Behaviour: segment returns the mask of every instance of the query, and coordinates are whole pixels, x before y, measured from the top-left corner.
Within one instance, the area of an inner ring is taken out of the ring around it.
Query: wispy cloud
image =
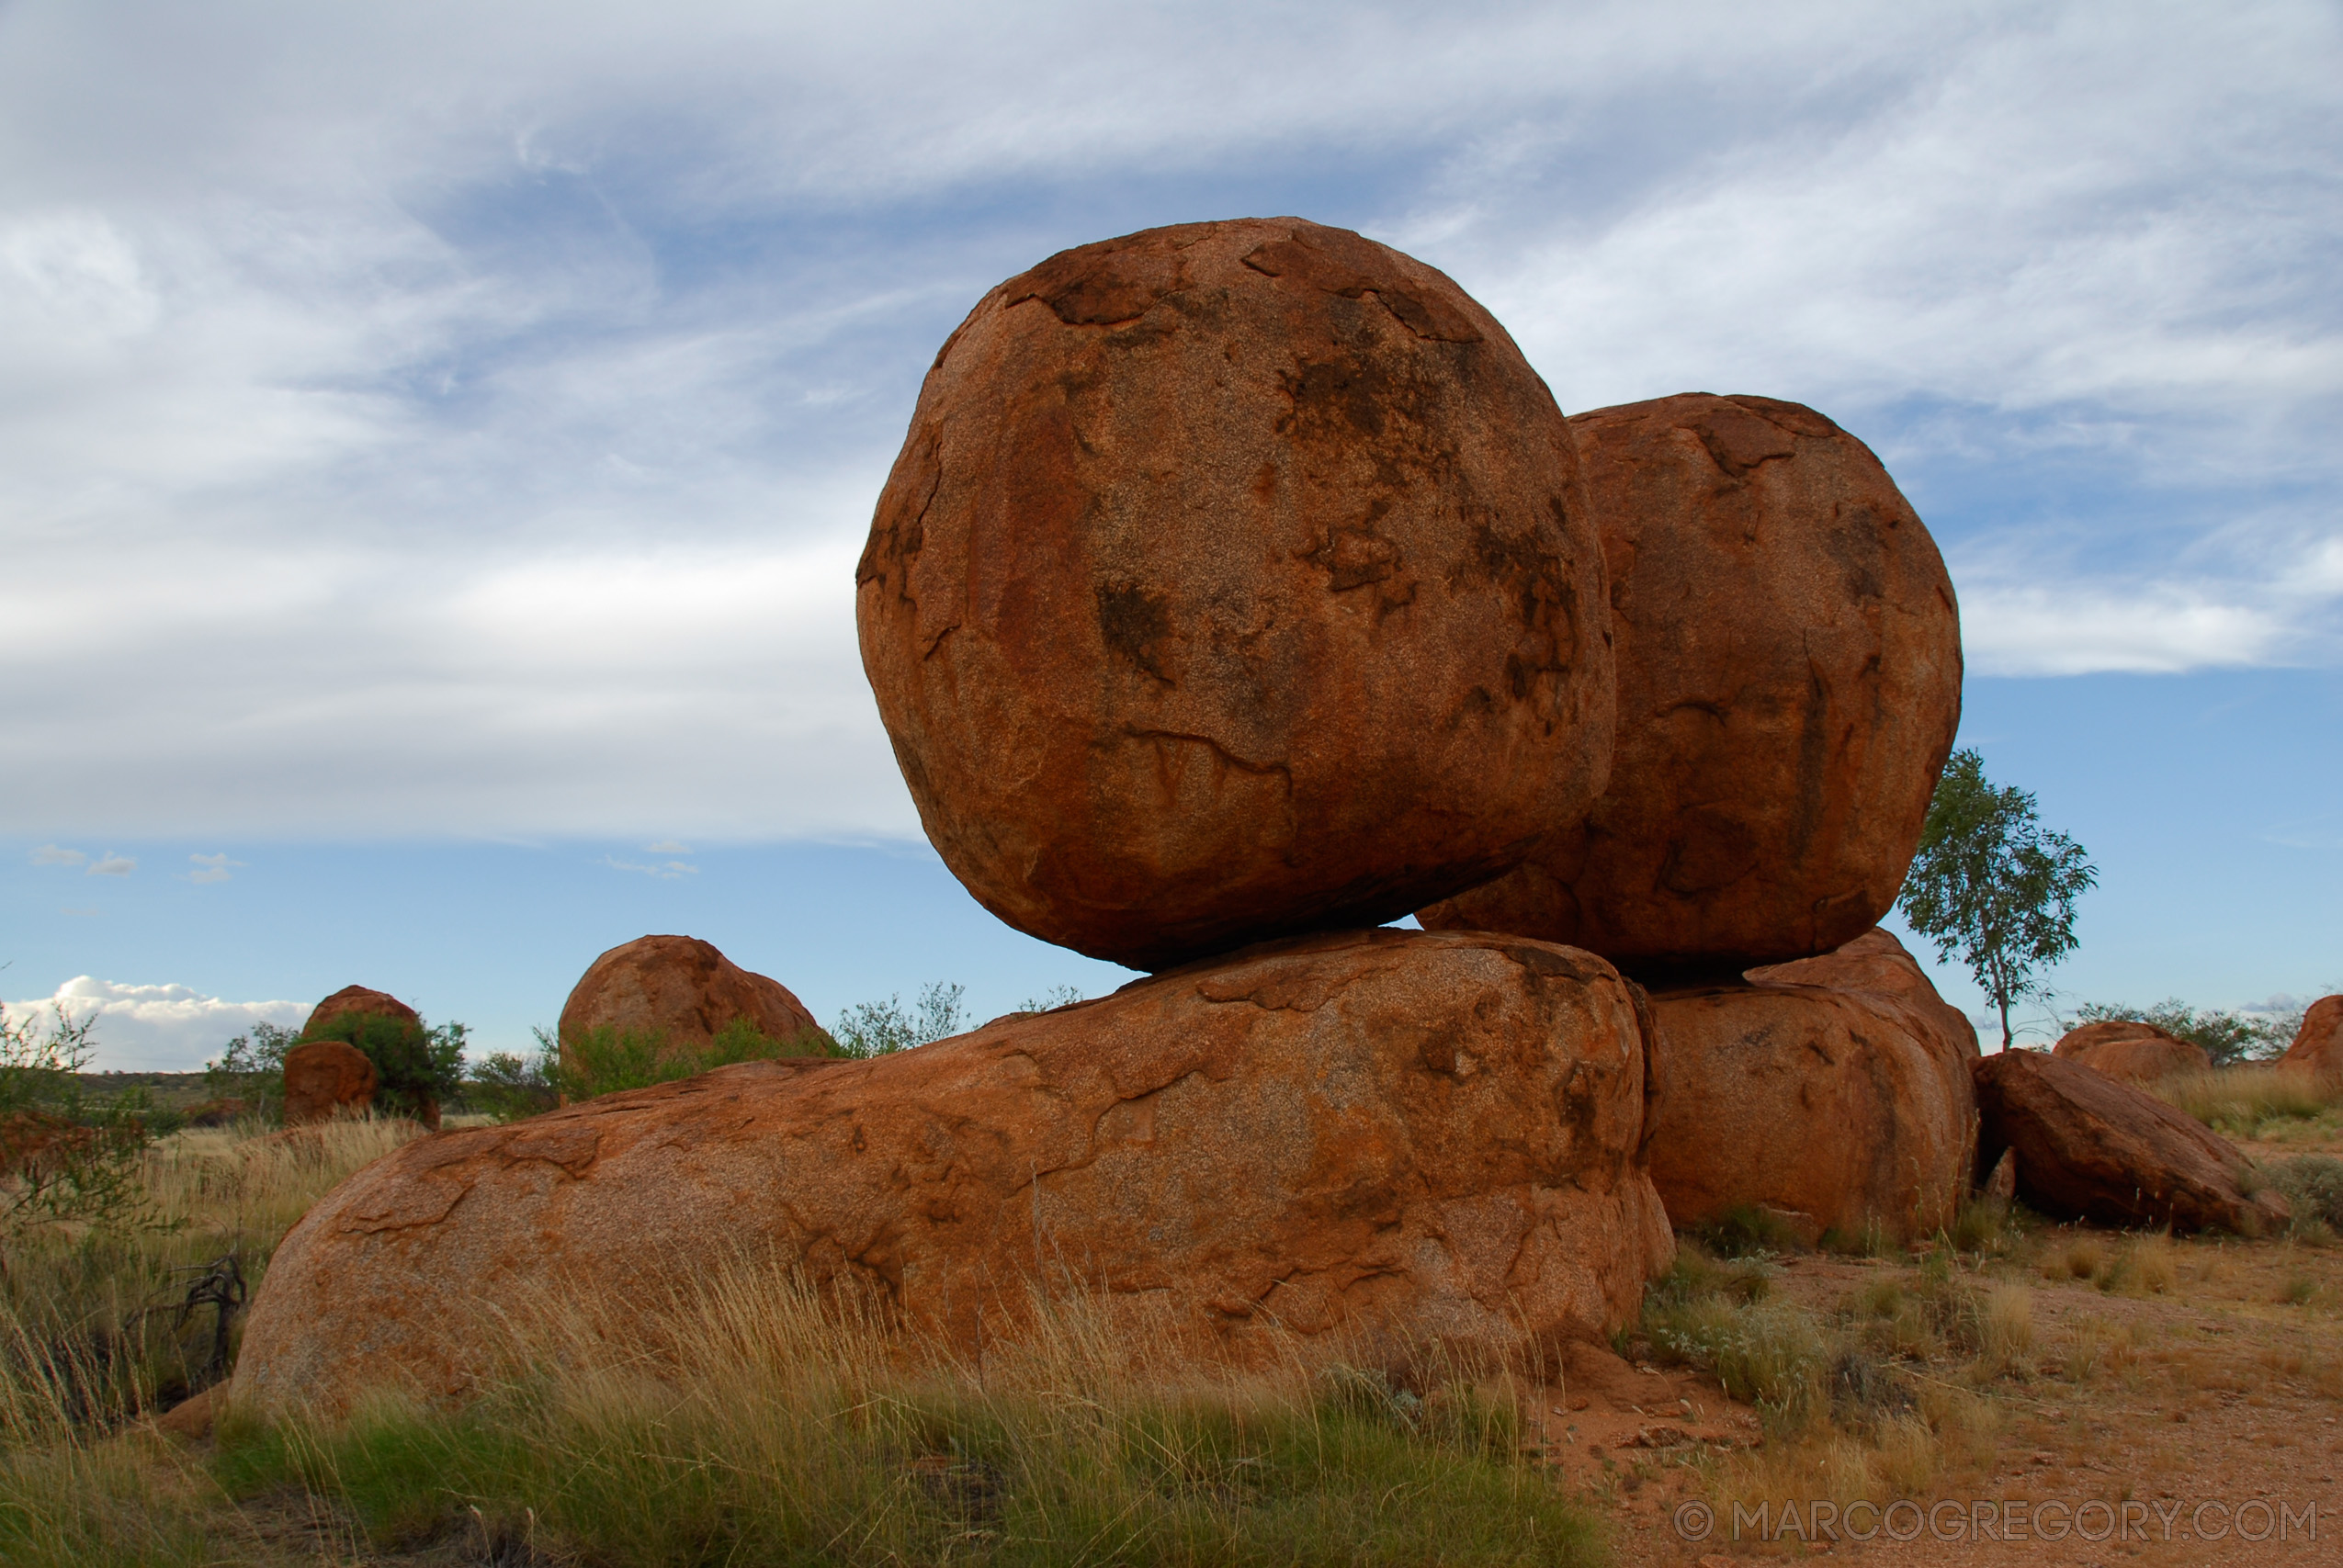
[[[31,852],[31,863],[38,865],[80,865],[87,860],[85,852],[51,844],[43,844]]]
[[[692,864],[672,860],[657,864],[646,864],[619,859],[614,856],[606,855],[603,863],[616,870],[644,874],[658,879],[675,880],[698,874],[698,868]]]
[[[198,868],[189,874],[189,880],[198,884],[216,884],[232,880],[232,868],[244,868],[248,863],[233,860],[223,852],[212,854],[191,853],[188,859]]]
[[[135,858],[119,855],[109,851],[88,865],[85,874],[118,877],[127,877],[134,872],[138,863]]]
[[[644,846],[645,852],[656,854],[686,855],[693,853],[689,847],[673,840],[662,840]]]

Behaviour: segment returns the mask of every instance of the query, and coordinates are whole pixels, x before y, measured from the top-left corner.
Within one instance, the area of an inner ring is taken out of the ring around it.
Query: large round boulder
[[[684,1055],[707,1048],[727,1027],[743,1021],[772,1041],[785,1044],[804,1041],[817,1052],[822,1032],[810,1011],[780,982],[736,965],[709,942],[684,935],[648,935],[605,952],[591,964],[571,992],[559,1016],[558,1037],[566,1043],[601,1030],[654,1039],[667,1053]]]
[[[430,1399],[460,1399],[495,1371],[504,1337],[539,1298],[642,1332],[696,1280],[743,1259],[795,1266],[817,1285],[878,1295],[907,1325],[972,1351],[1015,1325],[1036,1286],[1086,1289],[1133,1332],[1198,1333],[1238,1356],[1280,1353],[1288,1335],[1404,1359],[1432,1342],[1502,1355],[1556,1339],[1598,1338],[1635,1319],[1645,1283],[1671,1256],[1666,1220],[1642,1164],[1647,1061],[1629,984],[1592,955],[1521,939],[1384,930],[1296,939],[1135,983],[1114,995],[872,1060],[777,1058],[600,1099],[528,1121],[418,1140],[361,1171],[312,1208],[278,1247],[254,1303],[234,1378],[238,1398],[346,1409],[370,1388],[406,1383]]]
[[[1618,680],[1618,743],[1608,787],[1585,818],[1556,818],[1554,836],[1517,872],[1421,912],[1425,926],[1512,931],[1591,949],[1645,977],[1724,977],[1749,965],[1828,953],[1885,914],[1899,890],[1958,724],[1963,665],[1953,588],[1928,531],[1869,448],[1820,414],[1794,402],[1695,393],[1596,411],[1569,421],[1608,561]]]
[[[1967,1022],[1886,991],[1776,982],[1685,988],[1651,997],[1658,1082],[1650,1156],[1651,1175],[1675,1226],[1688,1230],[1731,1219],[1736,1211],[1773,1210],[1807,1236],[1907,1238],[1949,1224],[1969,1185],[1977,1120],[1968,1068],[1976,1048]]]
[[[1510,869],[1540,837],[1581,817],[1610,767],[1613,678],[1602,562],[1566,423],[1545,386],[1496,321],[1439,271],[1349,231],[1283,218],[1180,225],[1069,250],[991,290],[946,342],[928,375],[857,571],[860,645],[882,717],[930,840],[981,904],[1017,929],[1097,957],[1153,970],[1286,932],[1385,921]]]
[[[2308,1008],[2293,1042],[2281,1060],[2283,1066],[2343,1079],[2343,995],[2331,995],[2318,999]]]
[[[2141,1021],[2106,1020],[2087,1023],[2065,1033],[2053,1048],[2053,1055],[2079,1063],[2107,1076],[2136,1083],[2148,1083],[2183,1073],[2211,1071],[2211,1058],[2202,1047]]]

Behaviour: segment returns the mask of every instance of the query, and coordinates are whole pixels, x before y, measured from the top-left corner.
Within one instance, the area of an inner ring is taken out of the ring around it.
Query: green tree
[[[1999,1012],[2005,1050],[2013,1043],[2009,1015],[2012,1002],[2045,990],[2039,973],[2075,949],[2076,899],[2097,883],[2097,873],[2078,843],[2039,824],[2033,795],[2012,786],[1996,786],[1986,778],[1980,754],[1966,748],[1952,756],[1934,792],[1919,849],[1899,897],[1913,930],[1935,943],[1941,960],[1960,956]]]
[[[913,1009],[904,1009],[899,992],[883,1001],[855,1003],[844,1010],[830,1032],[846,1055],[866,1058],[916,1047],[960,1032],[965,1023],[964,987],[958,984],[936,980],[923,988]]]

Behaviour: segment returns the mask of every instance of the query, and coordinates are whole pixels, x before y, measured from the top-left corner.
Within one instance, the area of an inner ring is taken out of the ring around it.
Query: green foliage
[[[740,1062],[806,1055],[836,1056],[854,1055],[818,1030],[784,1042],[766,1036],[746,1019],[735,1018],[719,1030],[708,1045],[696,1048],[673,1045],[665,1031],[623,1031],[608,1027],[573,1032],[558,1043],[543,1030],[536,1031],[540,1051],[529,1063],[507,1055],[493,1055],[475,1070],[470,1083],[473,1100],[505,1120],[548,1108],[558,1096],[573,1101],[680,1079]]]
[[[1978,751],[1964,749],[1953,754],[1936,787],[1915,858],[1899,898],[1914,931],[1934,942],[1941,960],[1960,956],[1999,1011],[2005,1050],[2013,1043],[2009,1016],[2012,1002],[2044,990],[2039,972],[2074,950],[2075,901],[2098,880],[2080,845],[2039,825],[2032,794],[1986,781]]]
[[[2144,1010],[2123,1003],[2088,1003],[2077,1010],[2077,1023],[2121,1020],[2145,1023],[2202,1047],[2216,1068],[2282,1055],[2301,1025],[2301,1014],[2259,1017],[2230,1010],[2194,1010],[2176,997]]]
[[[1737,1204],[1727,1208],[1713,1222],[1698,1228],[1695,1234],[1707,1250],[1721,1258],[1757,1257],[1799,1250],[1798,1238],[1789,1221],[1777,1213],[1752,1204]]]
[[[138,1229],[160,1224],[140,1176],[143,1152],[158,1134],[175,1130],[178,1118],[155,1107],[142,1089],[103,1099],[87,1093],[79,1076],[95,1054],[90,1037],[95,1019],[72,1020],[59,1008],[45,1029],[29,1021],[13,1021],[0,1007],[0,1236],[15,1236],[35,1226],[81,1223],[105,1230]]]
[[[259,1021],[248,1033],[236,1036],[227,1043],[219,1056],[205,1064],[206,1092],[215,1099],[243,1101],[266,1121],[281,1121],[284,1092],[282,1063],[286,1053],[300,1041],[299,1032]]]
[[[1071,986],[1060,985],[1050,987],[1037,997],[1030,997],[1020,1003],[1017,1010],[1026,1013],[1040,1013],[1081,1001],[1085,998],[1080,989]]]
[[[451,1022],[432,1029],[383,1014],[349,1012],[334,1017],[314,1030],[304,1030],[300,1042],[338,1041],[354,1045],[369,1058],[378,1072],[374,1106],[383,1113],[427,1120],[424,1107],[440,1105],[457,1097],[464,1078],[463,1046],[469,1032],[465,1024]]]
[[[923,987],[913,1009],[904,1010],[899,992],[884,1000],[850,1005],[831,1032],[844,1055],[866,1059],[919,1046],[960,1032],[964,1027],[963,986],[936,980]],[[1026,1010],[1043,1010],[1029,1005]]]

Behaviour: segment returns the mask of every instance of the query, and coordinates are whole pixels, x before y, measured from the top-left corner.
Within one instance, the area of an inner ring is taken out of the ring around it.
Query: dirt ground
[[[1809,1502],[1830,1496],[1817,1459],[1808,1496],[1775,1496],[1765,1532],[1746,1521],[1736,1542],[1726,1494],[1763,1438],[1756,1413],[1726,1399],[1712,1380],[1680,1371],[1591,1368],[1545,1401],[1547,1450],[1570,1484],[1606,1514],[1621,1565],[1719,1564],[1781,1556],[2035,1568],[2123,1564],[2343,1564],[2343,1248],[2231,1238],[2174,1239],[2169,1280],[2119,1280],[2114,1290],[2074,1274],[2069,1259],[2117,1251],[2124,1238],[2064,1225],[2041,1232],[2020,1255],[1984,1266],[1983,1277],[2032,1291],[2033,1347],[2019,1369],[1976,1386],[1984,1428],[1966,1450],[1952,1452],[1915,1509],[1817,1521]],[[1912,1261],[1805,1256],[1779,1262],[1775,1298],[1828,1314],[1884,1276],[1919,1275]],[[2325,1137],[2245,1148],[2257,1158],[2317,1153],[2343,1156],[2343,1140]],[[1794,1531],[1780,1513],[1785,1501],[1798,1505]],[[1703,1503],[1715,1511],[1707,1535],[1699,1535]]]

